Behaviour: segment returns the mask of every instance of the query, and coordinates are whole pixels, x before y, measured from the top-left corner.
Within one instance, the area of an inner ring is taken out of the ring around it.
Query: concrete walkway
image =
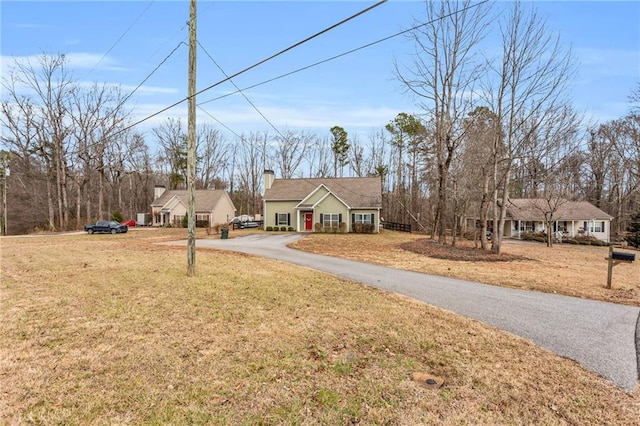
[[[631,391],[637,384],[639,371],[638,360],[640,345],[639,315],[640,308],[552,294],[541,293],[494,286],[390,268],[332,257],[313,254],[288,248],[287,244],[305,236],[303,234],[258,234],[245,237],[225,240],[216,239],[196,240],[196,247],[236,251],[279,260],[325,272],[347,279],[407,296],[479,321],[523,337],[557,354],[576,361],[586,368],[608,379],[624,390]],[[186,241],[170,243],[186,245]]]

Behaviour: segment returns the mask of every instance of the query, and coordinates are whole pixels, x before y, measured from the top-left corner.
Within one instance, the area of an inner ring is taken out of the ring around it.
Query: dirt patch
[[[505,253],[498,254],[479,248],[472,247],[468,245],[459,246],[444,245],[425,238],[407,242],[401,244],[400,247],[405,250],[418,254],[427,256],[432,258],[456,261],[472,261],[495,262],[507,262],[512,261],[533,260],[522,256]]]

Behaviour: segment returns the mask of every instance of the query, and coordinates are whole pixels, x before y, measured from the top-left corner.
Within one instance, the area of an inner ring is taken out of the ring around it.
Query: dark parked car
[[[109,233],[113,234],[120,233],[126,233],[128,230],[128,225],[121,224],[116,221],[99,221],[94,224],[89,224],[84,226],[85,231],[89,234],[98,233]]]

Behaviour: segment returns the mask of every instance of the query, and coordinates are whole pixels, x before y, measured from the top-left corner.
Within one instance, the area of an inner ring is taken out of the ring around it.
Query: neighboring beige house
[[[235,215],[236,208],[225,190],[195,190],[195,200],[196,222],[198,226],[212,226],[215,224],[227,223],[231,221]],[[152,209],[152,226],[164,226],[168,225],[177,226],[181,226],[184,217],[187,211],[187,190],[165,190],[165,186],[156,186],[154,194],[155,198],[151,205]]]
[[[380,177],[362,178],[313,178],[275,179],[274,172],[266,169],[264,176],[265,192],[263,199],[263,213],[264,227],[287,226],[299,232],[310,232],[315,230],[317,224],[325,230],[339,229],[341,223],[345,224],[347,232],[353,232],[357,224],[373,225],[373,232],[380,232],[380,214],[382,206],[381,186]]]
[[[588,202],[563,200],[557,201],[550,208],[550,203],[544,199],[510,199],[504,227],[504,237],[519,238],[522,233],[531,232],[541,232],[546,231],[545,222],[545,213],[554,210],[552,220],[552,232],[561,232],[564,237],[591,236],[606,242],[610,242],[611,221],[613,217]]]

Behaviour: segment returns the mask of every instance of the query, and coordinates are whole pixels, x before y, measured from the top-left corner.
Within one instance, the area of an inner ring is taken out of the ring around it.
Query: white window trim
[[[340,218],[339,220],[340,214],[338,213],[324,213],[323,216],[323,226],[326,228],[338,227],[340,224]]]
[[[373,224],[373,217],[372,213],[354,213],[354,224]]]
[[[288,214],[286,213],[278,213],[278,222],[277,220],[276,226],[288,226]],[[284,221],[281,219],[284,218]]]

